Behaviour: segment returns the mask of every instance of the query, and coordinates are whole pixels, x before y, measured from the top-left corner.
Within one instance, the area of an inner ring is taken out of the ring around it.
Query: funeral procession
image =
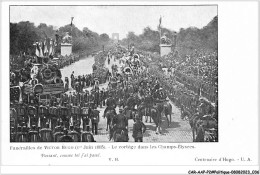
[[[153,15],[146,17],[146,12],[142,15],[126,16],[128,9],[135,11],[140,11],[142,7],[122,7],[123,11],[111,12],[114,7],[72,7],[68,10],[64,8],[60,15],[52,16],[43,13],[47,9],[56,15],[59,7],[21,7],[18,11],[14,5],[11,9],[10,30],[10,56],[9,61],[10,79],[10,142],[149,142],[162,143],[218,142],[218,17],[215,7],[181,7],[188,10],[181,10],[177,6],[175,11],[167,7],[145,7],[153,9]],[[37,15],[25,15],[30,8],[37,10]],[[99,13],[88,16],[86,11],[90,11],[96,8]],[[170,11],[181,14],[173,16]],[[203,8],[215,8],[212,10],[204,10]]]

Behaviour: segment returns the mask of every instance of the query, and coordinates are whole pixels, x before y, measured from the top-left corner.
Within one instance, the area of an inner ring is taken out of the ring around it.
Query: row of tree
[[[35,53],[35,48],[34,43],[39,41],[43,41],[47,38],[52,38],[54,41],[57,37],[62,38],[68,31],[72,35],[73,53],[79,53],[85,52],[90,53],[94,51],[99,50],[103,48],[103,46],[111,45],[113,43],[109,38],[108,34],[104,33],[99,35],[98,33],[92,31],[86,27],[81,31],[74,25],[66,25],[62,27],[55,31],[53,26],[42,23],[40,25],[36,26],[32,23],[28,21],[23,21],[18,23],[10,23],[10,54],[15,55],[19,54],[24,53],[32,55]],[[59,48],[57,51],[59,52]]]
[[[176,32],[166,28],[162,28],[162,35],[165,34],[168,38],[172,40],[172,43],[174,43],[174,35],[178,34],[177,35],[176,49],[180,55],[184,55],[193,53],[195,49],[196,50],[202,50],[205,52],[212,52],[218,50],[218,17],[216,16],[204,27],[200,29],[195,27],[190,27],[186,29],[181,28],[179,32],[177,33]],[[121,44],[126,46],[134,44],[135,48],[146,51],[151,52],[159,52],[160,50],[159,46],[160,42],[160,37],[159,30],[153,30],[149,27],[147,27],[143,30],[143,34],[137,35],[133,32],[129,32],[126,38],[121,41]]]
[[[25,53],[32,54],[36,51],[33,43],[37,41],[43,41],[46,37],[55,39],[55,34],[62,38],[67,31],[72,35],[73,49],[72,47],[74,53],[81,52],[91,52],[102,49],[103,46],[112,45],[113,43],[107,34],[105,33],[99,35],[99,34],[85,27],[82,31],[75,26],[69,24],[59,28],[58,30],[54,30],[53,26],[42,23],[40,25],[36,26],[32,23],[28,21],[24,21],[17,23],[10,23],[10,54],[14,54]],[[177,42],[176,49],[180,55],[184,55],[192,53],[195,49],[200,50],[207,52],[217,51],[218,47],[218,17],[216,16],[204,27],[200,29],[198,28],[192,27],[185,29],[181,28],[177,35]],[[137,35],[133,32],[129,32],[126,38],[120,41],[122,45],[127,46],[134,44],[135,48],[145,51],[152,52],[159,52],[160,36],[158,30],[153,30],[149,27],[144,28],[143,34]],[[166,28],[162,28],[162,33],[166,33],[167,37],[174,42],[174,36],[176,32]]]

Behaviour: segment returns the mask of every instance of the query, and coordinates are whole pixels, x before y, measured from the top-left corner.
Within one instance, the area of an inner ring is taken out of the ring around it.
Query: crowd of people
[[[39,64],[46,63],[50,60],[52,60],[52,62],[56,64],[59,69],[63,68],[70,65],[75,62],[79,61],[84,55],[76,54],[67,55],[63,56],[61,55],[57,55],[57,58],[52,56],[50,57],[40,57],[29,55],[22,54],[18,55],[11,55],[10,58],[10,70],[12,71],[16,71],[21,69],[27,66],[28,65],[35,63],[41,63]]]
[[[187,108],[193,108],[191,104],[196,102],[194,101],[199,101],[197,97],[201,97],[210,103],[217,104],[218,94],[218,60],[217,53],[213,52],[206,53],[202,52],[199,52],[195,50],[193,54],[188,55],[184,57],[180,57],[178,54],[172,52],[169,54],[164,56],[160,59],[153,59],[154,63],[154,60],[158,60],[156,66],[152,66],[151,73],[157,76],[164,87],[168,92],[168,96],[176,96],[172,100],[176,102],[180,107],[184,106]],[[165,67],[168,68],[167,77],[161,69]]]
[[[135,72],[135,74],[130,76],[127,74],[116,74],[109,79],[109,83],[106,89],[99,89],[99,82],[94,79],[90,76],[84,76],[80,77],[80,80],[71,75],[72,88],[76,90],[72,93],[72,91],[61,94],[60,99],[53,95],[52,95],[50,100],[46,103],[39,102],[37,96],[30,96],[28,101],[18,105],[16,109],[12,103],[11,106],[12,113],[11,117],[16,122],[11,128],[11,141],[31,141],[40,140],[57,141],[60,139],[54,136],[56,132],[61,133],[61,128],[65,129],[64,133],[68,134],[69,137],[72,132],[77,132],[79,136],[81,132],[90,132],[95,135],[97,132],[99,117],[99,112],[96,107],[102,108],[105,104],[107,107],[103,115],[106,116],[106,112],[117,106],[124,107],[128,109],[134,109],[144,95],[151,94],[151,90],[154,84],[152,82],[159,82],[155,81],[154,77],[147,77],[146,72]],[[122,108],[119,110],[121,115],[115,115],[120,118],[112,120],[115,122],[115,127],[118,127],[117,123],[120,123],[127,128],[126,122],[121,121],[127,121],[125,115],[121,114],[124,110]],[[130,117],[137,119],[134,128],[136,128],[134,135],[139,134],[136,130],[145,130],[139,117],[134,116],[131,113]],[[31,137],[36,133],[43,133],[44,136]],[[45,133],[51,131],[51,136],[47,138]],[[84,89],[84,87],[92,87],[90,91]],[[142,138],[137,137],[136,140],[142,141]],[[79,141],[80,139],[73,138],[74,141]],[[85,77],[85,81],[83,81],[83,77]],[[79,86],[76,84],[82,84]],[[89,126],[90,122],[92,126]]]
[[[163,57],[163,59],[167,62],[162,64],[168,64],[171,69],[175,74],[176,78],[178,78],[178,81],[182,82],[182,83],[190,86],[190,84],[199,84],[204,92],[206,89],[210,89],[210,92],[207,92],[213,96],[216,96],[218,84],[218,56],[216,52],[212,52],[206,53],[202,51],[200,52],[196,50],[193,53],[182,58],[175,54],[171,53]]]
[[[52,141],[94,141],[94,135],[98,134],[98,124],[102,116],[107,118],[107,130],[109,127],[109,140],[114,139],[114,141],[128,141],[128,119],[134,119],[133,132],[134,141],[143,141],[143,134],[145,131],[145,126],[142,121],[143,113],[140,112],[142,108],[147,108],[151,110],[145,110],[145,114],[152,114],[152,108],[161,112],[158,106],[154,107],[155,104],[165,103],[167,97],[175,103],[180,108],[182,113],[181,117],[183,118],[189,107],[189,117],[196,113],[199,105],[207,110],[203,110],[203,114],[212,115],[216,113],[216,109],[201,106],[207,102],[201,99],[198,94],[194,93],[190,95],[192,91],[184,87],[180,87],[173,77],[168,78],[151,66],[144,60],[150,60],[151,55],[143,54],[139,51],[138,60],[136,61],[135,55],[123,48],[117,46],[107,51],[98,53],[95,57],[95,68],[93,65],[93,74],[79,76],[75,76],[73,71],[70,77],[65,77],[65,92],[59,96],[51,95],[50,100],[46,102],[40,102],[37,95],[30,96],[27,100],[20,104],[11,103],[11,141],[17,142],[44,141],[50,142]],[[124,65],[121,69],[119,67],[113,68],[111,73],[108,69],[104,68],[105,62],[113,58]],[[184,72],[183,64],[176,63],[176,70]],[[95,76],[96,70],[103,71],[100,77]],[[106,83],[108,81],[108,86],[104,88],[100,88],[100,84]],[[189,60],[185,63],[186,66],[196,64]],[[104,113],[100,114],[99,109],[106,107]],[[160,118],[156,124],[156,128],[160,128]],[[127,67],[133,71],[128,72],[123,68]],[[119,113],[116,112],[116,107],[119,107]],[[70,84],[72,89],[68,88]],[[91,136],[89,140],[87,135]],[[126,60],[122,59],[128,57]]]

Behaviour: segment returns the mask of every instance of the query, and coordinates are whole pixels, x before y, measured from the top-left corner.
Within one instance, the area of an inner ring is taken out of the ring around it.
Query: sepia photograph
[[[167,143],[218,142],[218,6],[216,5],[142,6],[135,5],[114,6],[62,6],[13,5],[9,6],[10,54],[9,64],[10,76],[10,142],[128,142]]]

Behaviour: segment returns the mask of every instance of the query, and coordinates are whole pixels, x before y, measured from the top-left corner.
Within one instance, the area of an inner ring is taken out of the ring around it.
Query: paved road
[[[165,142],[163,143],[172,142],[176,142],[181,143],[188,142],[192,142],[192,135],[190,127],[188,121],[183,121],[180,117],[180,111],[172,102],[173,109],[172,118],[172,122],[168,128],[167,123],[165,116],[163,116],[162,127],[161,134],[156,134],[155,129],[155,124],[148,121],[147,124],[144,120],[145,126],[146,124],[147,130],[144,136],[144,142]],[[73,70],[76,76],[79,75],[88,74],[92,73],[92,66],[94,62],[94,57],[88,57],[81,60],[61,70],[63,77],[69,77]],[[98,135],[94,135],[96,142],[105,142],[109,141],[108,137],[108,133],[106,130],[106,119],[102,117],[105,107],[97,109],[100,110],[101,114],[99,125]],[[132,132],[133,120],[129,120],[129,142],[133,142],[134,140],[132,136]],[[111,59],[110,65],[107,64],[107,60],[105,65],[111,72],[111,64],[115,64],[119,65],[118,61],[114,61],[114,59]],[[107,84],[101,85],[106,87]]]

